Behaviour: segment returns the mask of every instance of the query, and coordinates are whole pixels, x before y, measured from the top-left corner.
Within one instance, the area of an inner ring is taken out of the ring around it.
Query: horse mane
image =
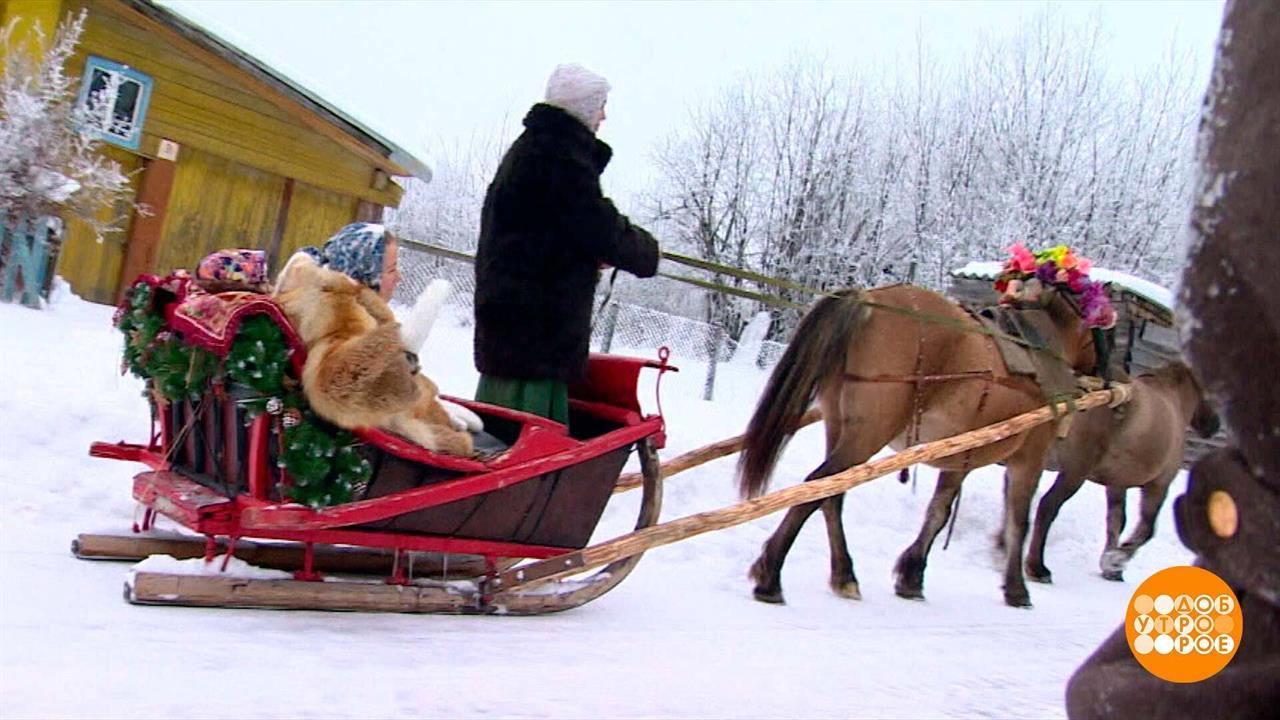
[[[1194,386],[1199,390],[1198,384],[1190,368],[1183,361],[1175,360],[1163,366],[1143,372],[1139,377],[1146,377],[1167,386],[1179,386],[1188,378],[1192,380]]]

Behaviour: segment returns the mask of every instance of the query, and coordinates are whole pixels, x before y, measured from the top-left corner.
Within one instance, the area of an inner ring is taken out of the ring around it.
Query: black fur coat
[[[524,117],[525,130],[507,151],[485,196],[476,261],[475,325],[475,363],[480,373],[507,378],[577,380],[585,372],[595,289],[603,263],[646,278],[655,275],[659,258],[659,245],[648,232],[630,223],[601,192],[599,177],[611,157],[611,149],[577,120],[557,107],[539,103]]]

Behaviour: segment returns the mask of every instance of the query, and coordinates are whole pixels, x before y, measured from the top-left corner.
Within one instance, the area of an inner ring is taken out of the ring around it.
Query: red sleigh
[[[592,354],[586,379],[570,386],[570,426],[529,414],[459,398],[448,398],[481,416],[487,433],[507,447],[477,459],[433,453],[383,430],[355,430],[374,472],[352,501],[319,509],[291,502],[281,490],[291,483],[279,460],[282,431],[279,416],[264,412],[250,419],[244,389],[213,382],[196,401],[154,402],[151,438],[147,444],[94,442],[91,456],[141,462],[150,469],[134,477],[133,496],[145,510],[132,535],[80,535],[73,549],[82,558],[140,559],[156,553],[226,562],[234,555],[255,564],[293,570],[293,580],[250,580],[208,570],[193,575],[139,570],[131,575],[125,597],[136,603],[467,613],[531,614],[573,608],[606,593],[627,575],[640,556],[620,560],[586,578],[522,588],[522,583],[495,584],[497,573],[523,559],[568,558],[587,545],[633,448],[638,452],[644,481],[637,528],[656,523],[662,499],[656,451],[665,441],[662,415],[645,415],[635,395],[641,370],[672,371],[665,347],[654,360]],[[163,308],[167,330],[224,358],[243,319],[265,314],[280,326],[293,349],[290,361],[298,376],[306,353],[277,305],[269,297],[244,293],[205,295],[170,282],[171,296]],[[157,513],[171,519],[197,535],[151,533]],[[350,573],[379,573],[376,579],[349,577]]]

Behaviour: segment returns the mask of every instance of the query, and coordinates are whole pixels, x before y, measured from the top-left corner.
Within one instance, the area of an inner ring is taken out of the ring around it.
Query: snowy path
[[[893,596],[890,572],[895,556],[915,536],[933,475],[922,470],[917,493],[889,478],[855,490],[846,504],[846,525],[865,600],[841,600],[828,592],[826,538],[817,515],[801,534],[785,568],[786,607],[752,602],[744,572],[778,520],[774,517],[651,552],[622,587],[589,606],[565,614],[532,618],[414,616],[133,607],[119,597],[127,564],[77,562],[67,551],[76,532],[126,528],[130,521],[129,479],[138,467],[86,457],[89,441],[143,438],[147,414],[134,379],[117,377],[119,336],[109,325],[111,310],[65,297],[42,313],[0,303],[0,378],[0,578],[0,716],[7,717],[726,717],[1061,717],[1063,685],[1070,672],[1122,618],[1125,603],[1138,582],[1159,568],[1188,562],[1166,508],[1156,538],[1137,556],[1123,585],[1104,582],[1094,568],[1103,533],[1104,493],[1091,485],[1063,509],[1047,549],[1056,584],[1031,587],[1034,610],[1014,610],[1002,605],[999,567],[988,540],[999,518],[999,473],[989,468],[967,482],[951,549],[934,551],[926,579],[927,602],[906,602]],[[699,402],[702,369],[692,366],[663,382],[671,439],[668,456],[741,431],[764,376],[751,368],[723,367],[717,403]],[[732,503],[732,460],[726,458],[670,480],[664,519]],[[446,320],[438,325],[423,364],[447,392],[466,396],[474,386],[468,329]],[[821,433],[815,427],[800,434],[783,459],[777,487],[798,481],[820,459]],[[626,497],[608,511],[597,540],[623,532],[634,522],[636,497]]]

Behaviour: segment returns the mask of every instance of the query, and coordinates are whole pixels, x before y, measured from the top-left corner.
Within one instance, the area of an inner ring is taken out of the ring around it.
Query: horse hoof
[[[755,600],[769,604],[782,605],[786,603],[781,589],[773,590],[768,590],[757,587],[753,591],[753,596]]]
[[[1027,579],[1042,584],[1052,584],[1052,573],[1045,567],[1035,568],[1028,566],[1026,572]]]
[[[899,598],[914,600],[925,600],[922,587],[909,585],[900,582],[895,584],[895,593]]]
[[[908,550],[900,556],[895,564],[894,570],[895,584],[895,592],[901,597],[916,598],[924,596],[922,591],[926,564],[924,558],[911,554]]]
[[[1020,593],[1005,593],[1005,603],[1011,607],[1024,608],[1031,608],[1032,605],[1029,594],[1025,590]]]
[[[1125,553],[1119,550],[1110,550],[1103,553],[1099,563],[1102,576],[1106,579],[1112,581],[1123,581],[1123,571],[1128,558]]]
[[[841,583],[833,582],[831,586],[833,592],[840,597],[853,600],[862,600],[859,585],[855,580]]]

